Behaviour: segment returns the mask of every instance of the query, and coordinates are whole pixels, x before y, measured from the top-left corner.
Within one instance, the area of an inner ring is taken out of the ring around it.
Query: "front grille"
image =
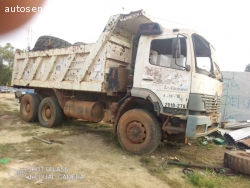
[[[215,99],[215,96],[213,95],[206,95],[202,96],[202,97],[204,104],[205,102],[206,113],[219,113],[221,102],[221,97],[218,96],[216,101]]]

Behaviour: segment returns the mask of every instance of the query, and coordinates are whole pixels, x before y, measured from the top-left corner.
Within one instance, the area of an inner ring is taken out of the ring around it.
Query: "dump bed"
[[[138,11],[127,14],[122,14],[111,16],[99,38],[96,43],[57,49],[53,49],[41,51],[33,51],[22,53],[16,53],[15,56],[12,79],[12,86],[24,86],[34,88],[53,88],[71,90],[79,90],[101,92],[107,92],[109,87],[109,80],[111,69],[118,69],[123,79],[127,80],[127,74],[130,67],[132,53],[133,39],[137,31],[140,24],[152,22],[150,18],[145,15],[144,11]]]

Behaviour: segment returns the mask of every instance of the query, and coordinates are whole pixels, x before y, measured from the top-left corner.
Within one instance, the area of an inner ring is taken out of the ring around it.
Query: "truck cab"
[[[172,134],[176,134],[183,130],[186,137],[197,137],[206,135],[217,129],[219,124],[221,115],[219,111],[221,102],[222,86],[222,79],[217,60],[214,48],[205,38],[191,30],[183,29],[163,29],[162,34],[158,35],[147,35],[141,36],[139,40],[135,66],[134,83],[131,91],[133,96],[142,97],[146,99],[149,95],[158,105],[157,110],[161,115],[171,116],[173,120],[169,119],[162,129],[168,131]],[[187,120],[186,126],[176,126],[176,121],[180,121]]]

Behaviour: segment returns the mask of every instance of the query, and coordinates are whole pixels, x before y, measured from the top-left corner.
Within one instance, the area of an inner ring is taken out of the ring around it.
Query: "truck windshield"
[[[180,47],[181,53],[180,58],[177,58],[176,61],[176,65],[175,63],[175,59],[176,58],[172,57],[172,39],[177,37],[171,37],[173,38],[161,39],[155,39],[151,41],[151,44],[149,56],[149,60],[150,64],[176,69],[183,70],[186,64],[186,60],[187,48],[186,40],[184,37],[180,37]]]

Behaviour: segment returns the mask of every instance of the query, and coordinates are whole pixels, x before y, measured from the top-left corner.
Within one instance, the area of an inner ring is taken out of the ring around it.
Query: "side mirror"
[[[178,36],[176,37],[178,38],[173,38],[172,41],[172,57],[175,58],[180,58],[181,52],[180,44],[180,40]]]

